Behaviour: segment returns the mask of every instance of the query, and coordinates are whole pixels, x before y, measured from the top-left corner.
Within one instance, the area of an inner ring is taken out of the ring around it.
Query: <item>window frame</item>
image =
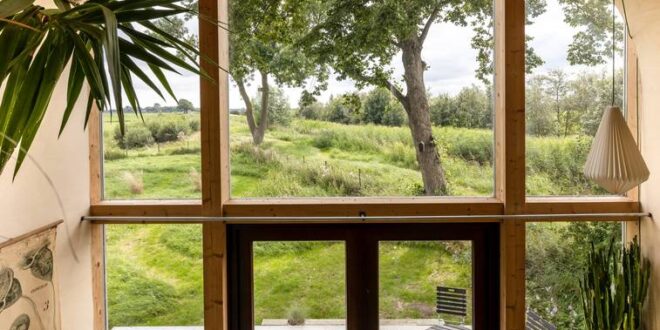
[[[625,196],[591,197],[527,197],[525,187],[525,0],[494,0],[495,44],[495,196],[489,197],[459,198],[455,197],[336,198],[256,199],[229,199],[229,165],[228,75],[211,63],[202,60],[202,67],[213,79],[201,79],[201,154],[202,200],[157,200],[113,201],[102,200],[102,139],[100,115],[93,110],[90,120],[99,124],[89,126],[90,196],[90,216],[176,216],[180,217],[215,216],[274,216],[284,218],[294,216],[366,216],[499,215],[533,214],[632,213],[641,211],[638,188],[633,189]],[[499,224],[500,246],[500,329],[525,329],[525,219],[505,220],[462,220],[462,222],[494,222]],[[205,329],[227,329],[227,240],[227,224],[222,222],[203,223]],[[200,20],[199,29],[200,52],[223,67],[228,65],[228,33],[209,21],[227,21],[227,0],[199,0],[199,12],[209,20]],[[93,263],[94,310],[94,330],[106,330],[104,245],[103,224],[112,221],[99,221],[92,224],[91,244]],[[633,42],[628,37],[625,49],[626,57],[625,98],[627,119],[634,136],[638,136],[638,105],[641,100],[637,59]],[[592,218],[580,218],[573,221],[611,221],[611,218],[596,216]],[[636,226],[637,217],[619,219]]]

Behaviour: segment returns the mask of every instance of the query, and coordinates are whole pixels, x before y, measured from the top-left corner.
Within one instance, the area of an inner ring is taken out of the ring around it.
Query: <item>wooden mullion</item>
[[[199,34],[202,70],[208,74],[211,79],[201,78],[200,88],[201,116],[202,201],[201,212],[203,216],[222,216],[223,202],[228,199],[228,135],[228,75],[217,66],[227,69],[228,65],[228,36],[226,30],[219,28],[217,24],[224,24],[228,21],[227,0],[200,0],[199,5],[200,16],[206,17],[199,20]],[[204,327],[208,330],[227,330],[227,290],[226,225],[222,223],[205,223],[203,227],[204,303]]]
[[[496,57],[496,144],[497,160],[496,178],[498,198],[504,201],[504,214],[521,214],[525,212],[525,177],[526,173],[525,160],[525,0],[495,0],[496,22]],[[525,220],[506,220],[500,224],[500,329],[513,330],[525,330]]]

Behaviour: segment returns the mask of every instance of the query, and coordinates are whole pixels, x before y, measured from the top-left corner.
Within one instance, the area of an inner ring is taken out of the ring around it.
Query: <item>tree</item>
[[[551,70],[548,74],[543,76],[544,88],[547,94],[551,96],[553,100],[553,104],[552,107],[555,113],[556,127],[555,131],[558,136],[564,136],[568,135],[568,126],[570,123],[571,114],[569,112],[570,110],[565,106],[566,98],[568,94],[568,86],[567,75],[561,70]]]
[[[180,99],[178,103],[177,109],[185,114],[186,114],[190,111],[194,111],[195,110],[194,106],[191,101],[190,101],[186,99]]]
[[[526,130],[527,134],[539,136],[545,136],[554,134],[555,128],[551,102],[551,100],[546,93],[544,89],[544,80],[542,76],[535,76],[528,79],[526,91]]]
[[[387,89],[381,88],[377,88],[368,93],[364,101],[362,115],[362,121],[366,123],[371,123],[380,125],[383,124],[383,119],[386,110],[389,105],[390,101],[391,94]]]
[[[271,93],[268,111],[268,125],[269,127],[274,124],[285,126],[290,124],[292,117],[292,112],[286,96],[282,90],[274,87],[270,92]],[[260,121],[259,115],[263,113],[261,110],[261,104],[257,100],[253,100],[254,107],[256,118],[256,120]],[[257,94],[257,99],[261,98],[261,94]]]
[[[316,72],[317,66],[300,53],[294,46],[294,40],[298,39],[312,23],[311,7],[315,6],[315,1],[307,0],[286,1],[280,0],[230,0],[229,23],[231,27],[230,40],[230,73],[238,88],[246,107],[246,118],[255,144],[259,144],[263,141],[269,118],[268,112],[271,95],[271,79],[281,86],[302,87],[309,76],[321,77],[320,81],[324,81],[322,72]],[[253,80],[256,74],[259,87],[259,114],[255,116],[255,105],[247,90],[248,83]]]
[[[422,0],[408,1],[386,0],[376,2],[361,0],[335,0],[326,5],[325,17],[302,41],[306,53],[315,58],[318,62],[330,65],[343,78],[349,78],[361,85],[372,85],[388,89],[402,105],[407,115],[426,194],[431,195],[445,195],[448,191],[441,159],[433,133],[424,74],[428,68],[422,57],[422,50],[432,24],[442,22],[466,26],[470,24],[481,29],[481,39],[472,40],[481,46],[480,58],[485,62],[492,57],[492,39],[486,36],[492,26],[492,0],[468,0],[432,1]],[[405,92],[393,78],[390,64],[394,56],[400,52],[403,64]],[[483,70],[492,70],[492,65],[484,65]]]
[[[152,108],[154,112],[161,113],[162,111],[162,106],[158,103],[154,103],[153,107]]]

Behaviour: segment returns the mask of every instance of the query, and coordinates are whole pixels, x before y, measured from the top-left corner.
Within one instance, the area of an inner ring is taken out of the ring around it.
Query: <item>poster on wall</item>
[[[60,318],[58,308],[58,288],[55,274],[54,259],[57,226],[62,222],[60,221],[16,238],[0,243],[0,329],[17,330],[60,330]]]

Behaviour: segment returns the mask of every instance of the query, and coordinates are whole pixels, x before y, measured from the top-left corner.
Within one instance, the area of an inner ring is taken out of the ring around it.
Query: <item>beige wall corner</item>
[[[73,330],[92,330],[93,314],[89,224],[80,224],[80,217],[86,214],[89,208],[89,171],[87,134],[83,130],[85,100],[80,101],[62,137],[58,139],[58,131],[66,100],[66,76],[58,85],[43,123],[29,154],[45,172],[52,182],[54,190],[32,160],[27,159],[14,182],[12,182],[13,162],[8,165],[4,173],[0,177],[0,236],[14,237],[62,218],[67,223],[59,227],[57,240],[56,271],[60,280],[59,288],[62,324],[62,329]],[[64,215],[55,194],[60,196],[64,209]],[[71,246],[79,259],[75,260]],[[86,90],[80,95],[87,95]]]
[[[656,215],[656,220],[644,219],[641,228],[641,238],[644,254],[650,258],[653,266],[650,293],[645,316],[646,329],[660,329],[660,127],[660,0],[627,0],[626,5],[631,33],[638,52],[641,81],[641,93],[643,97],[640,109],[641,149],[651,173],[650,179],[642,185],[640,197],[643,209]]]

